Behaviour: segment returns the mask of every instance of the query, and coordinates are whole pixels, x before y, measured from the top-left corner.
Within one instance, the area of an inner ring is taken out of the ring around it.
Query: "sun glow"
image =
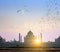
[[[38,39],[36,39],[36,43],[39,44],[40,44],[40,40]]]
[[[41,47],[42,45],[42,44],[41,40],[37,38],[35,41],[36,48],[37,47]]]

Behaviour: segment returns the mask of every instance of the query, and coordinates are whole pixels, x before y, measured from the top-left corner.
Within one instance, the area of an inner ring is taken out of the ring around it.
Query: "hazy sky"
[[[18,39],[18,33],[20,32],[22,36],[25,36],[30,29],[34,34],[35,36],[39,36],[42,31],[43,41],[54,41],[56,37],[57,39],[59,35],[60,37],[60,0],[0,0],[0,35],[8,41],[9,40],[13,40],[15,38],[17,41]]]

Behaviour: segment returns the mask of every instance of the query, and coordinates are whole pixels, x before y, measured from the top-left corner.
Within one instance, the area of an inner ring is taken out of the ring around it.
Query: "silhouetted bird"
[[[17,10],[17,14],[18,13],[22,10]]]

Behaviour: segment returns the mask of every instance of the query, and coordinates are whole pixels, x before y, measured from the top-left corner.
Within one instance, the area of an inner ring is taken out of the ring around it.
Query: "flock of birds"
[[[53,21],[54,19],[54,24],[56,24],[52,27],[56,26],[55,27],[57,26],[57,20],[59,20],[59,13],[60,15],[59,6],[59,0],[58,1],[56,0],[49,0],[48,3],[49,1],[49,5],[46,7],[48,8],[47,11],[47,17],[49,17],[49,19],[52,18],[51,20]],[[51,8],[52,6],[53,8],[54,9]],[[49,20],[48,19],[48,21],[49,21]]]
[[[58,1],[56,0],[49,0],[47,1],[47,5],[46,8],[47,6],[46,16],[45,17],[47,18],[48,24],[51,24],[52,26],[52,28],[56,28],[57,26],[57,21],[59,21],[60,23],[60,19],[59,16],[60,12],[59,9],[60,11],[59,6],[59,0]],[[44,17],[40,19],[43,20],[39,22],[41,23],[42,22],[45,22],[43,21]]]
[[[54,22],[47,23],[50,24],[54,23],[55,24],[51,26],[53,27],[57,25],[57,24],[56,22],[58,18],[59,21],[58,17],[60,13],[59,8],[59,6],[57,0],[48,0],[47,3],[47,12],[46,10],[47,14],[46,12],[47,21],[49,22],[51,19],[51,21],[56,20]],[[24,8],[22,9],[17,10],[17,13],[21,13],[19,14],[24,15],[26,13],[24,12],[29,12],[29,9],[26,8],[29,6],[25,5],[24,4]],[[43,20],[38,23],[41,24],[39,23],[44,22],[43,18],[44,20],[44,17],[39,19]],[[54,9],[51,8],[52,6],[53,8]],[[53,11],[52,12],[52,10],[53,10]],[[55,13],[54,14],[54,12],[55,12]]]

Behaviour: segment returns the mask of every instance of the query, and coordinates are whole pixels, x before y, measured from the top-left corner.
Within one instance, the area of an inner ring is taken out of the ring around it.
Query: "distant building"
[[[55,40],[55,47],[60,47],[60,36],[56,39]]]
[[[24,39],[24,44],[30,46],[28,45],[33,45],[35,43],[36,37],[34,36],[32,31],[29,31]]]
[[[60,35],[56,40],[55,38],[55,43],[56,43],[60,44]]]

